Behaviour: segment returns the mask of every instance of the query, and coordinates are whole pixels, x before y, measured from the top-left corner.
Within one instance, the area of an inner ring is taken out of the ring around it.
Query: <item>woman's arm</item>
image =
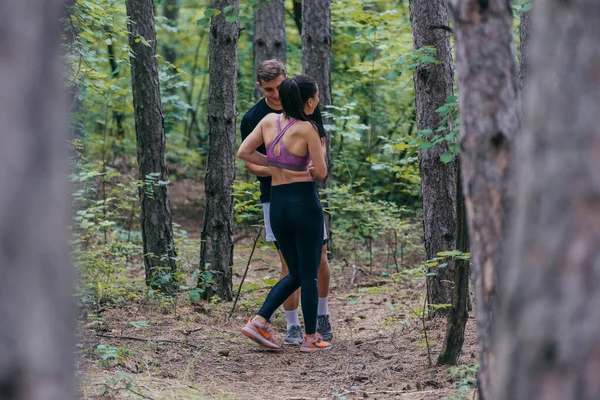
[[[268,167],[266,156],[257,152],[256,150],[264,141],[262,134],[262,125],[263,121],[261,121],[242,143],[237,153],[237,157],[245,161],[259,166]]]
[[[310,124],[310,131],[307,135],[307,141],[308,149],[310,156],[312,160],[312,165],[311,174],[313,177],[321,179],[327,177],[327,167],[325,161],[324,145],[323,146],[318,133],[312,124]]]

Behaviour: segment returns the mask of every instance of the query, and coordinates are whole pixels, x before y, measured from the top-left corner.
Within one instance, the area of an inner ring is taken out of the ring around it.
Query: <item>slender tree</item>
[[[438,365],[444,364],[457,365],[464,341],[466,324],[468,320],[469,312],[469,280],[470,262],[467,260],[457,260],[455,266],[454,287],[451,306],[447,319],[447,325],[445,337],[437,362]],[[457,225],[457,232],[456,249],[464,253],[469,251],[466,210],[464,195],[463,195],[461,182],[460,161],[456,163],[457,165],[456,195]]]
[[[509,170],[512,160],[511,151],[519,123],[517,72],[513,50],[511,0],[457,0],[449,3],[454,17],[454,28],[456,44],[456,69],[458,77],[462,181],[465,197],[476,292],[477,322],[480,356],[479,391],[481,400],[491,399],[491,385],[495,354],[492,347],[493,331],[492,323],[497,307],[497,290],[500,272],[503,239],[505,232],[505,215],[508,207],[509,191]]]
[[[205,293],[207,297],[216,295],[223,299],[231,300],[233,296],[232,282],[233,248],[233,207],[232,188],[235,171],[234,165],[235,157],[237,65],[237,48],[240,28],[239,21],[227,22],[224,12],[212,18],[210,30],[210,49],[208,115],[208,133],[207,168],[205,180],[205,206],[204,219],[201,237],[201,268],[212,271],[214,280],[212,287]],[[239,0],[214,0],[214,8],[222,10],[226,7],[233,6],[233,13],[238,13]]]
[[[284,11],[285,11],[283,0],[271,0],[271,2],[262,4],[259,9],[254,12],[254,38],[253,43],[255,72],[262,61],[270,59],[277,59],[281,61],[285,64],[286,58],[286,41]],[[263,95],[257,87],[254,94],[258,98]]]
[[[318,85],[321,110],[327,111],[327,106],[331,105],[331,17],[330,0],[302,0],[302,63],[303,73],[315,79]],[[326,145],[326,164],[328,168],[328,176],[319,182],[319,188],[326,188],[330,187],[332,162],[331,153],[331,133],[327,130],[325,139]],[[331,237],[331,216],[326,213],[325,220],[328,237]],[[329,119],[324,116],[323,121],[324,125],[329,124]]]
[[[67,245],[69,217],[68,207],[69,201],[67,150],[68,130],[66,121],[67,95],[62,82],[62,67],[59,60],[61,29],[60,19],[63,14],[64,2],[59,0],[3,0],[0,5],[2,33],[0,37],[0,151],[0,253],[2,276],[0,283],[0,396],[4,399],[40,399],[57,400],[74,398],[72,346],[73,342],[72,284]]]
[[[502,289],[498,342],[498,366],[496,400],[590,400],[600,398],[600,381],[596,378],[600,372],[600,293],[599,278],[600,262],[600,127],[597,122],[600,99],[599,59],[600,55],[600,3],[594,0],[548,0],[537,3],[533,14],[531,66],[524,98],[525,112],[524,128],[518,143],[515,166],[517,181],[505,267],[509,271]]]
[[[422,131],[428,129],[444,136],[449,131],[437,132],[437,128],[441,125],[442,117],[435,111],[444,105],[448,96],[453,95],[453,68],[448,28],[448,9],[446,0],[411,0],[409,5],[414,47],[415,51],[428,46],[435,49],[438,63],[420,64],[414,72],[417,128]],[[425,150],[419,150],[419,157],[423,211],[424,240],[427,259],[434,259],[440,251],[454,250],[456,245],[456,162],[445,163],[440,160],[441,156],[449,151],[448,142],[444,141]],[[435,269],[436,274],[428,277],[428,296],[430,304],[447,304],[452,302],[452,282],[454,278],[455,263],[451,261],[445,269]],[[436,313],[443,313],[449,309],[439,308]]]
[[[294,21],[300,36],[302,35],[302,0],[293,0],[293,13]]]
[[[137,145],[137,156],[139,171],[139,179],[144,183],[140,185],[141,221],[146,277],[147,284],[172,295],[176,290],[177,286],[174,276],[176,270],[175,253],[173,238],[171,213],[167,186],[163,182],[169,180],[166,161],[166,148],[156,55],[156,36],[152,0],[126,0],[126,8],[129,19],[129,43],[133,53],[131,60],[131,74]]]
[[[164,0],[163,9],[163,15],[166,20],[168,25],[172,28],[176,28],[179,14],[179,0]],[[172,64],[176,63],[177,57],[177,53],[174,44],[165,44],[163,47],[164,56],[167,61]]]

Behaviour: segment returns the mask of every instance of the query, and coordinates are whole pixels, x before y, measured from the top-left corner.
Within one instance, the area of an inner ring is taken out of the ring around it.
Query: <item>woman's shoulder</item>
[[[304,133],[309,134],[318,133],[317,129],[314,124],[314,123],[308,120],[306,121],[302,121],[298,120],[296,124],[297,124],[297,129],[301,130]]]
[[[271,124],[275,122],[277,117],[280,114],[274,113],[269,113],[262,119],[261,123],[264,124]]]

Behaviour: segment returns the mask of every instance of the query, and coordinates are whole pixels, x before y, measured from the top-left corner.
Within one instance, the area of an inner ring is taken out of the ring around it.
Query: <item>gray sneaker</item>
[[[323,338],[324,341],[329,342],[333,339],[333,335],[329,318],[329,315],[318,315],[317,324],[317,333],[321,334]]]
[[[288,329],[285,337],[284,344],[289,345],[299,346],[303,344],[303,336],[301,328],[297,325],[293,325]]]

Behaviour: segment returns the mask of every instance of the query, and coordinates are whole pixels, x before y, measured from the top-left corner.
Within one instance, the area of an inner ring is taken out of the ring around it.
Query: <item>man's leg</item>
[[[324,244],[322,248],[320,263],[318,274],[318,292],[319,298],[327,298],[329,293],[330,279],[330,268],[327,257],[327,244]]]
[[[321,334],[325,341],[331,341],[333,337],[330,321],[330,318],[328,308],[328,298],[330,282],[330,268],[327,257],[327,245],[326,241],[327,237],[326,232],[324,233],[325,243],[322,248],[320,263],[318,274],[318,293],[319,299],[318,306],[317,333]]]
[[[298,288],[283,304],[286,320],[287,330],[284,344],[293,345],[301,345],[303,341],[303,334],[300,325],[298,313],[300,291]],[[280,278],[281,279],[289,274],[288,268],[281,251],[278,251],[280,257],[282,268]]]

